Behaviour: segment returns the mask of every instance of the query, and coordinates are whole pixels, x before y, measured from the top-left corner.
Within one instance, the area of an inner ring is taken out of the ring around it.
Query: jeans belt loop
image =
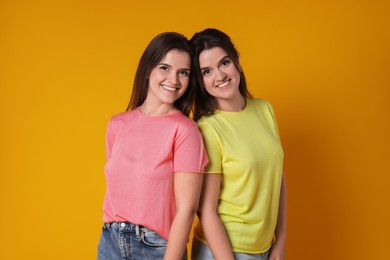
[[[139,225],[136,225],[135,228],[136,234],[136,236],[139,240],[140,236],[140,230]]]

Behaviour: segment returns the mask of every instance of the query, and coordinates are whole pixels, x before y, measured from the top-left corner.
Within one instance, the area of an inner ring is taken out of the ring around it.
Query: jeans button
[[[125,223],[121,223],[121,227],[123,228],[127,225]]]

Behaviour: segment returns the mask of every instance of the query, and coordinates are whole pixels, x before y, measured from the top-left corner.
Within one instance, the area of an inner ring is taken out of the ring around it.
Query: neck
[[[218,109],[223,111],[232,112],[238,112],[243,110],[246,106],[246,98],[241,95],[237,95],[235,98],[227,100],[219,100],[217,101],[218,105]]]
[[[145,101],[139,108],[142,113],[146,115],[150,115],[152,116],[169,114],[177,110],[172,104],[165,104],[157,105],[147,104],[149,103]]]

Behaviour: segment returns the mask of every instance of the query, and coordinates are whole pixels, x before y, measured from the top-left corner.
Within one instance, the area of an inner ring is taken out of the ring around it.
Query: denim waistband
[[[134,232],[138,235],[137,236],[140,234],[140,230],[142,232],[148,232],[152,231],[152,230],[148,228],[141,225],[137,225],[129,222],[113,222],[109,223],[104,223],[104,227],[107,228],[114,228],[115,230],[129,232]]]

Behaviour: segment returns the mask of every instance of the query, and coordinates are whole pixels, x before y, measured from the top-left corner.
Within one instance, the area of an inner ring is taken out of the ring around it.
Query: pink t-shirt
[[[181,172],[202,173],[204,168],[207,164],[208,160],[201,135],[195,122],[185,116],[179,111],[159,116],[145,116],[138,108],[131,111],[124,112],[112,117],[108,124],[106,149],[107,159],[105,170],[107,187],[103,207],[104,214],[103,221],[107,223],[114,222],[122,222],[126,221],[150,228],[167,240],[169,232],[176,211],[173,182],[174,172]]]

